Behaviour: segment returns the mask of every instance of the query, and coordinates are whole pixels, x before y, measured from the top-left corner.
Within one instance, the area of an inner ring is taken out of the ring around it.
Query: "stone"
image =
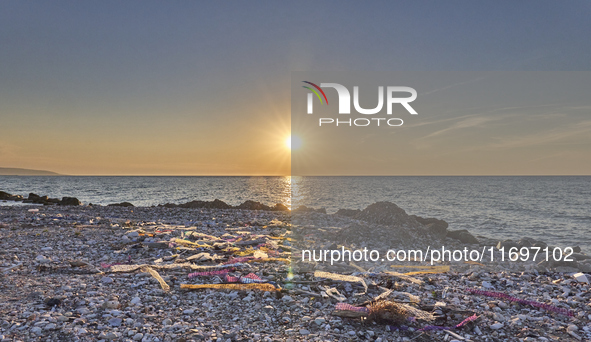
[[[462,230],[448,231],[447,233],[447,237],[450,238],[455,239],[467,244],[478,244],[479,240],[475,237],[468,231],[464,229]]]
[[[495,323],[490,326],[490,329],[494,330],[498,330],[502,328],[504,326],[503,323]]]
[[[109,325],[113,326],[114,327],[119,327],[121,325],[122,321],[122,319],[120,318],[113,318],[108,321]]]
[[[101,283],[105,284],[109,284],[113,283],[113,279],[109,277],[105,277],[101,278]]]
[[[585,283],[589,284],[589,281],[587,277],[584,273],[577,273],[573,275],[573,279],[574,278],[580,283]]]
[[[504,249],[505,253],[508,253],[511,248],[515,248],[519,249],[520,247],[520,245],[516,242],[513,241],[509,239],[508,240],[500,241],[497,244],[497,249],[505,248]]]
[[[135,206],[131,203],[127,202],[120,202],[122,203],[117,203],[109,204],[106,206],[115,207],[133,207]]]
[[[81,203],[77,198],[73,197],[63,197],[61,201],[57,204],[62,205],[73,206],[77,206],[81,205]]]

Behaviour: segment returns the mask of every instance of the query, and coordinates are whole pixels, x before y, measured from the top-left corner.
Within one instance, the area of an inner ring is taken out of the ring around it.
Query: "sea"
[[[247,200],[253,200],[269,205],[282,203],[294,208],[301,205],[317,208],[325,208],[329,214],[341,209],[362,209],[375,202],[384,201],[393,202],[410,214],[443,219],[449,223],[449,230],[466,229],[475,234],[497,239],[519,239],[527,236],[560,247],[581,246],[584,251],[591,252],[591,176],[395,176],[373,177],[272,177],[148,176],[0,176],[0,191],[26,196],[31,192],[39,195],[60,198],[64,196],[76,197],[86,204],[91,203],[104,205],[126,201],[138,206],[151,206],[168,203],[183,203],[195,200],[210,200],[219,199],[231,205],[237,205]],[[0,201],[0,206],[20,204]]]

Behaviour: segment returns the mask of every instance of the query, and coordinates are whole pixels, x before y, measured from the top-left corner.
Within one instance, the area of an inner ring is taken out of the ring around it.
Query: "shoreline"
[[[473,341],[519,341],[536,336],[537,340],[591,339],[591,313],[589,285],[576,279],[571,272],[556,272],[540,269],[533,263],[518,264],[509,262],[479,265],[467,263],[442,263],[450,270],[425,273],[418,269],[381,267],[374,263],[303,264],[295,260],[303,247],[310,248],[334,243],[354,248],[372,244],[371,236],[383,246],[392,228],[411,235],[398,246],[417,246],[425,242],[432,243],[433,226],[393,227],[381,224],[396,212],[393,203],[368,208],[368,221],[310,210],[297,212],[229,209],[162,207],[42,206],[31,212],[28,206],[0,207],[0,254],[3,292],[0,296],[1,335],[6,339],[25,340],[41,337],[49,341],[75,340],[152,341],[256,341],[261,340],[298,341],[321,340],[419,341],[440,340],[450,333],[440,330],[418,331],[428,325],[445,326],[457,324],[472,313],[478,318],[451,332]],[[420,299],[416,307],[438,315],[435,321],[402,322],[409,330],[395,330],[392,323],[362,323],[360,319],[335,316],[335,305],[341,301],[356,306],[389,290],[394,291],[387,298],[395,301],[404,292]],[[224,276],[187,276],[198,267],[218,267],[234,260],[245,260],[230,275],[238,277],[252,273],[268,284],[276,284],[282,291],[230,290],[181,290],[181,284],[228,284]],[[505,300],[469,293],[468,289],[504,293],[523,300],[571,311],[575,317]],[[355,294],[365,291],[360,283],[317,277],[323,274],[339,274],[350,277],[361,277],[368,288],[362,298]],[[143,268],[121,272],[117,269],[146,264],[159,274],[169,290]],[[451,247],[471,246],[457,240],[439,238]],[[352,234],[361,225],[369,234]],[[412,225],[411,215],[398,217]]]

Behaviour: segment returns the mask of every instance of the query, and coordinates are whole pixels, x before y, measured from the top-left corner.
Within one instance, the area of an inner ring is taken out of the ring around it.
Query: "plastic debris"
[[[435,326],[431,325],[432,326],[427,326],[421,329],[418,330],[420,331],[441,330],[446,330],[457,329],[461,328],[467,324],[478,319],[479,316],[475,314],[471,316],[463,320],[463,321],[456,325],[452,327]]]
[[[197,285],[189,284],[181,284],[179,288],[189,290],[206,289],[215,289],[238,290],[257,290],[271,292],[276,291],[280,291],[281,288],[268,283],[261,284],[201,284]]]
[[[144,264],[138,265],[117,265],[111,266],[108,272],[114,273],[118,273],[133,272],[147,266],[157,269],[172,269],[189,268],[195,270],[200,270],[204,271],[209,270],[217,270],[225,268],[241,268],[247,265],[240,263],[236,263],[221,265],[203,266],[199,265],[195,265],[191,263],[180,263],[178,264],[154,265],[148,265]]]
[[[234,270],[234,268],[229,268],[231,269],[227,269],[216,271],[196,272],[188,274],[188,278],[191,278],[199,276],[213,276],[224,275]]]
[[[398,303],[385,300],[381,300],[370,304],[367,308],[365,308],[352,306],[348,304],[340,303],[335,306],[335,310],[332,314],[336,316],[352,318],[358,318],[365,317],[370,321],[380,323],[390,323],[399,324],[404,323],[410,320],[418,320],[416,319],[431,321],[435,319],[434,315],[432,313],[424,311],[403,303]]]
[[[245,276],[237,277],[236,277],[228,275],[225,276],[225,280],[230,283],[233,283],[238,282],[247,284],[250,283],[265,283],[267,282],[256,275],[252,273],[249,274]]]
[[[524,305],[528,305],[550,311],[562,314],[570,317],[574,317],[574,313],[570,310],[562,308],[559,308],[555,306],[534,301],[525,300],[510,296],[504,293],[495,292],[489,291],[483,291],[475,289],[466,289],[466,291],[475,294],[483,295],[485,296],[508,300],[512,302],[516,302]]]

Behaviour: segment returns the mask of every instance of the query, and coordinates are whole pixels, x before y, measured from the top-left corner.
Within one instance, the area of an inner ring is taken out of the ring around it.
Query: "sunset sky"
[[[419,99],[431,99],[417,116],[396,133],[378,135],[380,144],[397,147],[356,162],[369,168],[355,168],[355,160],[342,161],[328,139],[305,139],[299,152],[335,157],[326,159],[317,174],[465,175],[470,174],[591,174],[591,104],[581,100],[591,81],[590,3],[586,1],[554,2],[547,1],[501,2],[371,2],[325,2],[299,1],[288,5],[278,2],[159,2],[155,1],[39,2],[2,1],[0,7],[0,167],[43,169],[71,175],[290,175],[290,154],[284,143],[290,133],[292,71],[305,71],[378,73],[403,71],[411,84],[411,72],[452,72],[449,79],[442,78],[418,88]],[[525,100],[518,110],[498,103],[501,92],[490,98],[480,94],[470,106],[437,99],[465,96],[471,84],[458,85],[454,72],[477,72],[483,71],[578,71],[562,78],[573,91],[552,101],[522,89]],[[433,109],[439,102],[441,113]]]

